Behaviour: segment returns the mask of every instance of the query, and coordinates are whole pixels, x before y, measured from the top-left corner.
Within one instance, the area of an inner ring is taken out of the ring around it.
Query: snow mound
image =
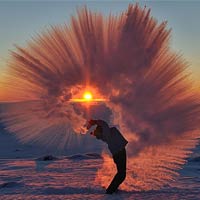
[[[84,154],[77,154],[65,157],[68,159],[71,160],[79,160],[94,159],[102,159],[102,156],[100,154],[94,153],[88,153]]]
[[[0,189],[6,188],[10,188],[17,187],[21,185],[21,183],[13,181],[9,182],[5,182],[1,184],[0,185]]]
[[[34,160],[41,161],[47,161],[58,160],[60,159],[51,155],[45,155],[47,156],[43,156],[39,158],[38,158]]]

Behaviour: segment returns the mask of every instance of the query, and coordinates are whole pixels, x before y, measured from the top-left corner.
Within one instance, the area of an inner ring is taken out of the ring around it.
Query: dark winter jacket
[[[100,139],[107,143],[109,149],[112,154],[113,155],[114,155],[124,148],[127,144],[128,142],[122,135],[116,127],[112,127],[110,128],[106,122],[102,120],[96,120],[96,124],[102,128],[102,132],[99,138]]]

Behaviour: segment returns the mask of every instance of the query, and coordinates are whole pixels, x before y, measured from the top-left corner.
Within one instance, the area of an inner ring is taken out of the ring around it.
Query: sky
[[[65,23],[68,24],[70,21],[70,16],[75,15],[77,8],[86,5],[91,9],[95,11],[101,12],[105,15],[108,15],[109,13],[118,14],[127,8],[129,3],[135,3],[136,1],[106,1],[75,1],[52,1],[20,1],[16,0],[12,1],[4,1],[0,0],[0,78],[3,71],[6,67],[6,62],[9,58],[9,50],[14,50],[14,44],[17,44],[21,46],[25,46],[27,41],[31,40],[36,34],[41,32],[52,25],[61,25]],[[189,62],[191,71],[194,76],[195,80],[200,80],[200,38],[199,40],[200,32],[200,1],[182,1],[137,1],[143,8],[144,5],[151,9],[151,14],[160,22],[168,20],[168,27],[172,29],[171,47],[176,51],[182,54],[187,61]]]

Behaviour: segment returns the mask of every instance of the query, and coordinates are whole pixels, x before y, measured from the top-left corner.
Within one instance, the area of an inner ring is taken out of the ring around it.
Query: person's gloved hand
[[[88,121],[87,124],[86,128],[89,129],[94,125],[96,124],[97,120],[94,120],[92,119]]]

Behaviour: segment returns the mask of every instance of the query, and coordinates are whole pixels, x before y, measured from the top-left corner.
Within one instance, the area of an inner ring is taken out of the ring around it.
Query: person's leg
[[[111,194],[116,191],[120,184],[125,180],[126,174],[126,152],[125,148],[119,152],[115,155],[113,157],[115,163],[117,167],[117,173],[110,184],[106,190],[106,193]]]

